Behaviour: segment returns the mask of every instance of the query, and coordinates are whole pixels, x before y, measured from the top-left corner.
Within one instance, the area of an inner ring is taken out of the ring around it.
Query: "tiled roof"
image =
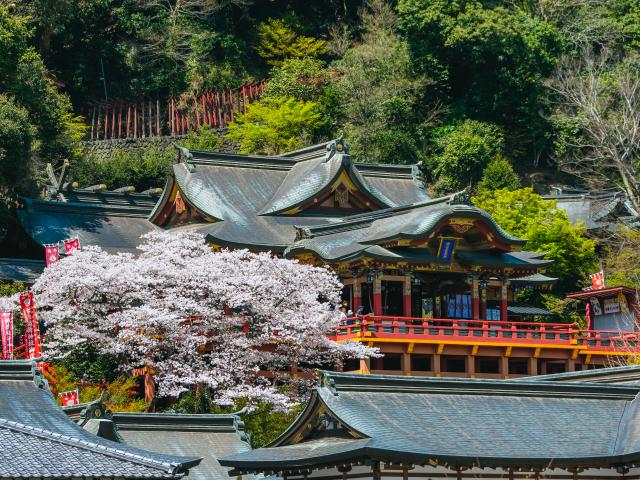
[[[401,239],[411,240],[426,237],[445,220],[461,216],[484,221],[498,240],[511,245],[522,245],[524,241],[508,234],[485,211],[473,206],[454,203],[456,194],[415,204],[345,217],[324,224],[313,226],[298,226],[296,242],[286,250],[285,255],[307,252],[314,252],[326,261],[345,261],[363,257],[394,261],[401,259],[416,263],[436,263],[440,261],[430,252],[409,252],[416,249],[387,248],[380,245],[390,240]],[[500,254],[481,254],[480,260],[512,263],[522,266],[532,266],[545,265],[552,262],[537,259],[538,254],[527,252],[512,252]],[[460,253],[462,260],[467,252]]]
[[[104,192],[73,192],[65,194],[69,197],[67,202],[30,199],[24,199],[24,207],[18,210],[18,216],[26,233],[39,245],[52,244],[68,239],[78,237],[82,245],[97,245],[110,252],[135,251],[141,236],[157,228],[147,219],[157,198],[149,195],[128,193]]]
[[[624,192],[620,191],[586,191],[566,192],[561,191],[553,195],[543,196],[546,199],[555,201],[558,209],[564,210],[572,223],[582,222],[588,229],[615,229],[616,223],[621,222],[636,228],[640,222],[638,214]]]
[[[0,280],[15,280],[26,283],[33,283],[42,273],[45,267],[45,263],[44,260],[39,260],[16,258],[0,258]]]
[[[640,412],[636,398],[639,388],[634,386],[604,385],[581,383],[452,379],[379,375],[365,375],[323,372],[321,385],[314,392],[307,408],[287,431],[268,447],[221,459],[222,464],[232,466],[239,472],[282,472],[354,462],[380,461],[396,463],[423,464],[432,461],[457,466],[515,467],[606,466],[637,462],[640,458],[640,433],[633,427]]]
[[[203,459],[199,466],[190,470],[189,479],[202,480],[229,480],[228,469],[219,465],[218,457],[245,452],[251,450],[247,437],[243,431],[243,424],[236,415],[177,414],[165,413],[156,414],[114,413],[113,417],[119,436],[129,445],[165,454],[198,456]]]
[[[118,443],[93,435],[71,421],[56,404],[44,381],[31,361],[0,361],[0,478],[121,478],[125,479],[144,478],[176,478],[182,476],[192,467],[198,464],[200,460],[191,454],[183,456],[164,455]]]
[[[611,367],[554,374],[540,375],[528,378],[521,378],[511,380],[513,381],[521,381],[524,379],[532,381],[548,382],[579,382],[602,383],[635,385],[640,386],[640,365],[625,365],[623,366]]]
[[[276,156],[245,155],[197,151],[180,148],[182,161],[174,165],[169,187],[173,186],[174,179],[186,201],[204,216],[217,221],[192,227],[205,234],[209,242],[230,247],[248,247],[258,250],[282,251],[296,239],[296,225],[310,226],[329,223],[349,213],[331,212],[316,214],[305,213],[292,216],[278,216],[277,214],[308,202],[329,188],[343,171],[372,202],[384,207],[402,205],[428,200],[417,166],[395,165],[379,165],[354,163],[348,155],[336,153],[326,162],[327,142],[318,145]],[[167,199],[168,187],[164,196],[150,216],[152,222]]]

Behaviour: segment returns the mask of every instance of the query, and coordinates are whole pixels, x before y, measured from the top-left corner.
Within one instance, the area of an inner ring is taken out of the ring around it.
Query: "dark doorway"
[[[341,305],[349,309],[353,309],[354,311],[358,307],[353,305],[353,298],[352,294],[353,290],[353,285],[344,285],[342,290],[341,299]]]
[[[500,370],[499,357],[477,357],[476,372],[482,374],[499,374]]]
[[[528,361],[527,359],[523,359],[509,358],[509,375],[529,375]]]
[[[431,371],[431,356],[427,355],[415,355],[415,354],[411,356],[411,371]]]
[[[465,357],[443,356],[441,358],[442,372],[459,373],[466,373]]]
[[[383,315],[394,316],[403,316],[403,283],[395,281],[382,281],[382,297]]]

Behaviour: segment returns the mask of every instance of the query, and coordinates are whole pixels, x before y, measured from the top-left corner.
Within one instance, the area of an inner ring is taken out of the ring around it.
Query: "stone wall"
[[[101,159],[108,160],[114,150],[127,151],[133,152],[138,149],[143,149],[151,147],[157,147],[163,150],[174,150],[174,145],[179,143],[188,136],[183,135],[181,136],[169,136],[141,138],[113,139],[89,141],[84,141],[84,146],[86,153],[94,155]],[[224,137],[221,146],[218,150],[224,152],[233,152],[237,151],[237,145]],[[221,137],[225,132],[219,132]]]

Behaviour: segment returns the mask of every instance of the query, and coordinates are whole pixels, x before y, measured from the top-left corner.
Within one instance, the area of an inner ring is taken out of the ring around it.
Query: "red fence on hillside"
[[[256,100],[263,92],[266,81],[261,81],[248,84],[235,89],[215,90],[204,92],[189,99],[182,97],[174,97],[163,103],[158,99],[143,99],[136,101],[116,100],[108,102],[97,102],[89,106],[86,120],[90,128],[89,139],[94,140],[137,138],[184,135],[189,131],[208,125],[215,127],[224,127],[234,120],[235,112],[246,112],[246,106]]]

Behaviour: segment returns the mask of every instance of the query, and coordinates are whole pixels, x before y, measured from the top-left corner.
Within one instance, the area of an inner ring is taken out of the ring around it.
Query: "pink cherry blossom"
[[[257,374],[261,371],[284,372],[294,363],[301,372],[322,366],[329,367],[345,358],[361,358],[378,355],[377,351],[355,342],[333,342],[325,335],[339,322],[340,281],[330,270],[276,257],[268,253],[254,253],[244,250],[213,251],[198,233],[173,231],[148,234],[143,239],[139,255],[106,253],[97,247],[88,246],[48,268],[32,287],[41,316],[46,324],[45,356],[52,359],[64,357],[77,345],[91,344],[100,352],[116,356],[123,373],[144,365],[154,369],[160,396],[176,396],[197,385],[211,387],[217,404],[231,404],[239,397],[270,402],[283,410],[298,400],[297,393],[306,382],[277,374],[278,381]]]

